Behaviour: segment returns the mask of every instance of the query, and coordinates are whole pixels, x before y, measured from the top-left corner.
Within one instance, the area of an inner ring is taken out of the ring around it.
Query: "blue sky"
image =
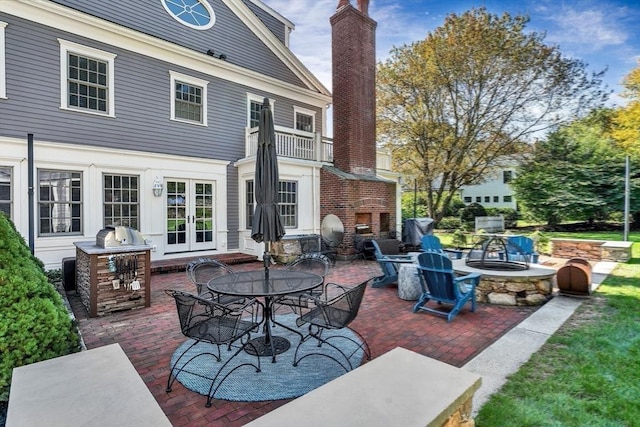
[[[506,11],[513,15],[518,14],[527,15],[531,18],[526,30],[546,33],[545,43],[559,46],[565,56],[582,60],[588,64],[588,70],[595,72],[609,67],[604,80],[608,87],[614,91],[609,105],[622,105],[625,101],[617,95],[622,89],[620,85],[622,78],[638,65],[640,57],[640,0],[520,0],[467,1],[455,0],[370,0],[369,15],[377,21],[376,40],[377,60],[381,61],[388,57],[393,46],[400,46],[424,39],[427,33],[442,25],[446,16],[451,13],[460,14],[474,7],[484,6],[492,13],[499,15]],[[335,12],[339,0],[261,0],[296,25],[296,29],[292,32],[290,47],[302,62],[331,90],[331,31],[329,19]],[[351,0],[351,4],[355,7],[358,1]]]

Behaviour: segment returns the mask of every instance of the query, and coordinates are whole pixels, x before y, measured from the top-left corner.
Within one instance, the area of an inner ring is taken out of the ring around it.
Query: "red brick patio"
[[[181,335],[173,300],[164,293],[164,289],[185,289],[193,292],[184,272],[152,275],[152,305],[148,308],[111,314],[101,318],[88,318],[87,313],[77,297],[69,295],[86,347],[93,348],[114,343],[119,343],[174,426],[237,426],[242,425],[284,404],[287,400],[261,402],[235,402],[214,400],[211,409],[204,406],[206,398],[186,389],[176,381],[171,393],[165,393],[169,362],[174,350],[186,339]],[[449,324],[444,318],[425,313],[412,314],[412,302],[398,299],[396,287],[378,288],[369,287],[357,318],[351,325],[368,340],[374,358],[398,346],[403,347],[452,365],[460,367],[534,311],[537,307],[508,307],[479,304],[475,313],[464,310]],[[327,281],[343,284],[355,284],[381,273],[375,261],[356,260],[351,262],[339,261],[327,277]],[[234,269],[241,270],[261,268],[262,263],[233,265]]]

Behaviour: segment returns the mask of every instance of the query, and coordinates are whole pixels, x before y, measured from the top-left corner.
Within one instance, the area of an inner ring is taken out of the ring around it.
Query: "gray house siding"
[[[10,16],[2,16],[0,19],[10,22],[6,29],[7,47],[7,100],[2,103],[2,133],[7,136],[23,136],[28,132],[34,133],[47,140],[125,149],[130,148],[133,140],[137,150],[169,154],[187,155],[233,161],[244,157],[244,128],[246,124],[246,92],[276,99],[274,119],[277,126],[293,127],[293,105],[315,110],[320,117],[321,109],[267,93],[257,93],[254,89],[107,45],[42,26],[31,24]],[[60,109],[59,38],[103,50],[117,55],[115,62],[115,118],[107,117]],[[208,127],[170,120],[170,89],[169,70],[181,73],[208,81]],[[22,70],[31,70],[28,74]]]
[[[271,51],[266,46],[221,0],[208,0],[215,12],[216,22],[212,28],[200,31],[184,26],[167,13],[159,0],[111,0],[107,2],[101,1],[71,0],[56,0],[55,3],[80,11],[193,50],[206,55],[207,50],[212,49],[216,53],[225,53],[228,62],[301,87],[305,87],[304,83]]]
[[[286,34],[284,33],[287,31],[285,26],[282,22],[275,18],[273,16],[251,2],[246,0],[243,0],[244,4],[248,7],[283,44],[285,43]]]

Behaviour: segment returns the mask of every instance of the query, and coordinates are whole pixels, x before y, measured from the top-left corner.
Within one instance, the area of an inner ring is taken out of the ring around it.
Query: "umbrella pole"
[[[263,256],[263,259],[265,271],[268,276],[271,253],[270,255],[271,246],[271,243],[272,242],[269,241],[265,242],[265,252]]]

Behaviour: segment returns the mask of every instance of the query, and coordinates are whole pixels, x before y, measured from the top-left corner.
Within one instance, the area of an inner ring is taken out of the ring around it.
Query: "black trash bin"
[[[75,257],[68,257],[62,259],[62,280],[65,291],[76,291],[76,261]]]

